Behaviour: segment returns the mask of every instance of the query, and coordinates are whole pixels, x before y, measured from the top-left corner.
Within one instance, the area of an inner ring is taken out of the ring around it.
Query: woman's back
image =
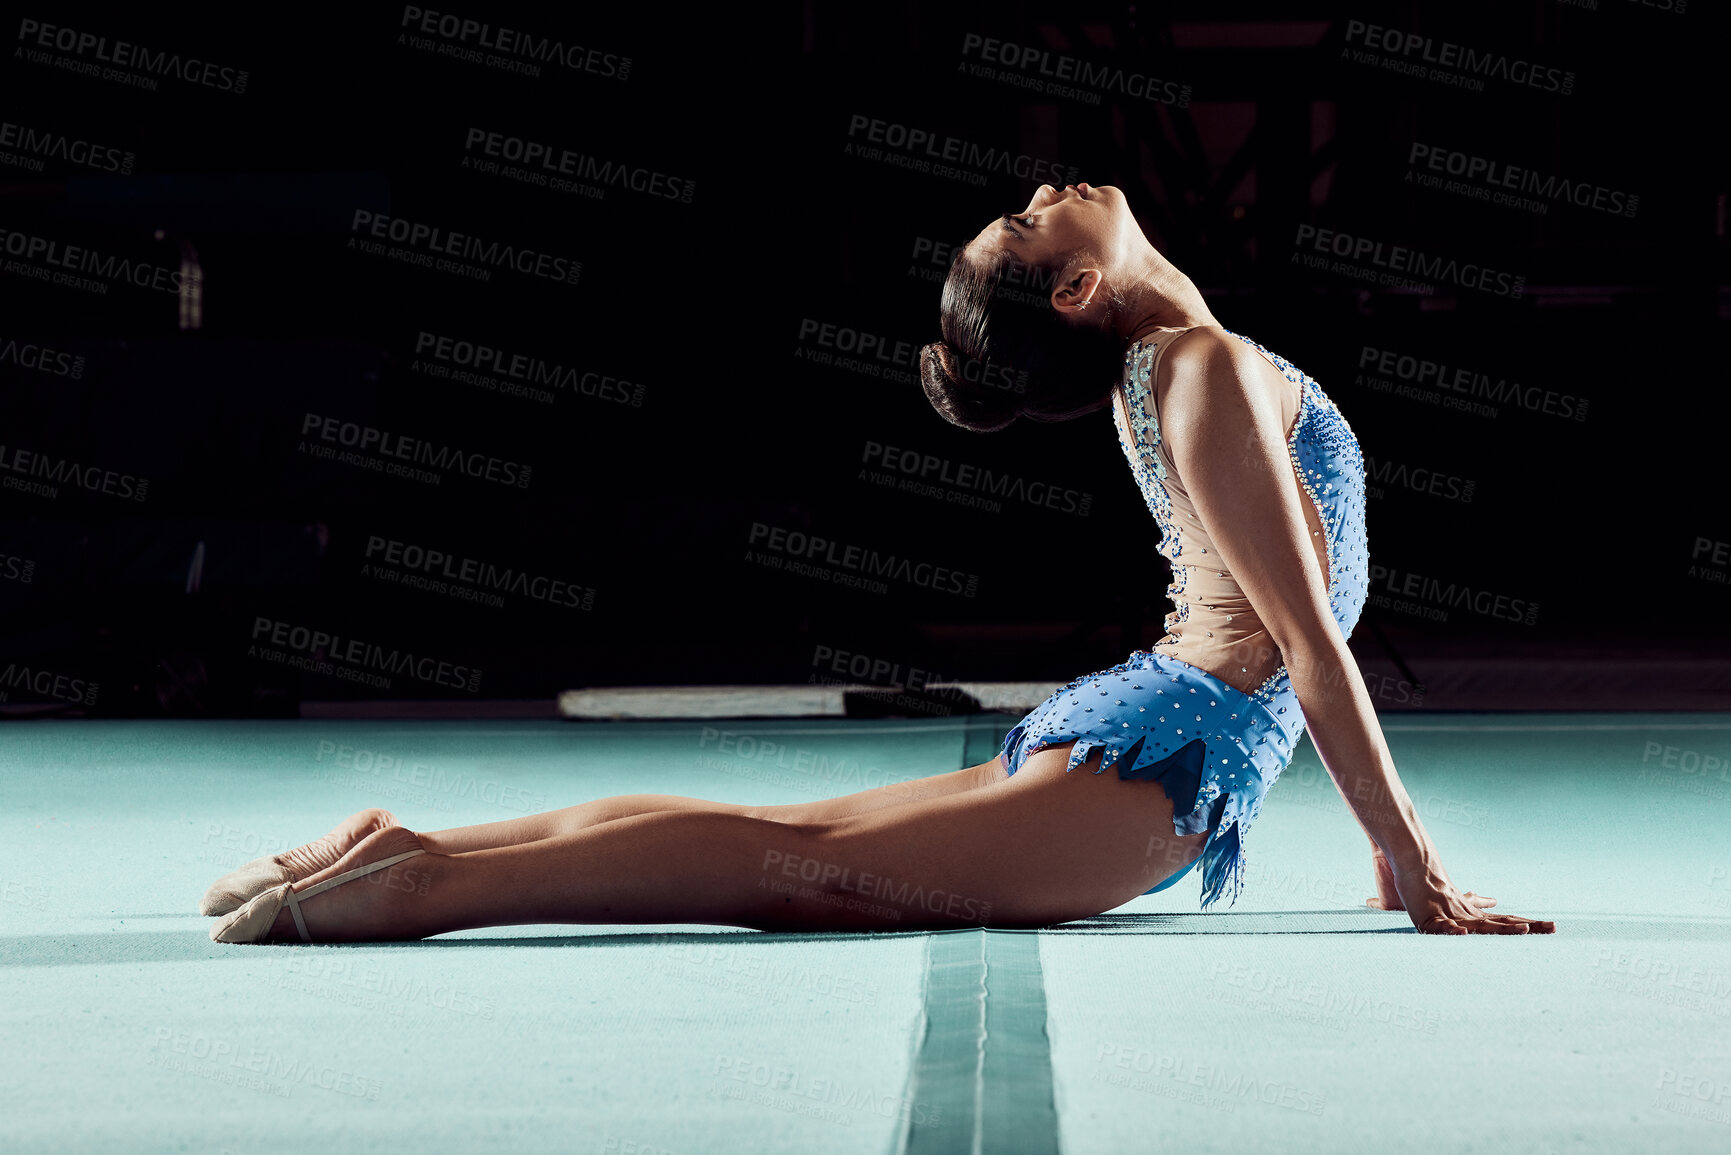
[[[1163,353],[1193,328],[1159,328],[1133,344],[1125,356],[1124,376],[1112,402],[1121,447],[1162,535],[1159,550],[1173,566],[1168,592],[1176,607],[1165,619],[1166,632],[1156,649],[1208,672],[1244,692],[1267,696],[1286,678],[1283,659],[1238,582],[1221,557],[1213,535],[1198,513],[1160,429],[1159,404],[1172,380],[1171,364],[1162,372]],[[1358,619],[1368,591],[1363,461],[1359,446],[1343,416],[1313,379],[1241,334],[1226,334],[1258,352],[1263,384],[1278,398],[1295,485],[1336,622],[1347,637]],[[1252,460],[1253,434],[1246,429],[1246,461]],[[1187,356],[1182,344],[1172,358]]]

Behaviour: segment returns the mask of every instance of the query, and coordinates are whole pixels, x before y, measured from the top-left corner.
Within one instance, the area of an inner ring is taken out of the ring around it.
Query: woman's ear
[[[1102,287],[1103,277],[1101,270],[1094,268],[1084,268],[1075,271],[1071,277],[1054,288],[1051,298],[1052,307],[1061,314],[1085,313],[1089,305],[1094,305]]]

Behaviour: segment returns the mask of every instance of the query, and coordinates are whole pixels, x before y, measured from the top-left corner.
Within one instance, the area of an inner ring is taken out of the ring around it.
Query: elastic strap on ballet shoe
[[[404,860],[425,853],[424,849],[417,848],[344,873],[313,886],[298,895],[291,887],[288,892],[288,900],[296,927],[303,942],[309,943],[313,942],[305,925],[299,906],[299,899],[308,898],[355,878],[386,868]]]

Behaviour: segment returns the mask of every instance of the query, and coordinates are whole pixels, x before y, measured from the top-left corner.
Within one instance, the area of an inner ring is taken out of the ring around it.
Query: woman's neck
[[[1218,323],[1198,289],[1188,277],[1157,255],[1129,297],[1125,328],[1120,332],[1126,341],[1135,341],[1158,329],[1185,328]]]

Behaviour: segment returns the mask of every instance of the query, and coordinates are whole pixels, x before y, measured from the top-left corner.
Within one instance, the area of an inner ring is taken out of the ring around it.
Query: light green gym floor
[[[1726,1152],[1731,1134],[1731,717],[1696,713],[1385,717],[1396,760],[1457,885],[1500,898],[1500,910],[1556,920],[1555,936],[1419,938],[1404,915],[1369,911],[1369,847],[1306,741],[1247,838],[1247,889],[1230,912],[1198,914],[1198,876],[1093,920],[1040,932],[773,935],[718,927],[562,926],[485,929],[408,944],[245,947],[213,944],[195,905],[209,881],[246,860],[315,838],[353,810],[384,805],[413,829],[484,822],[618,793],[673,793],[744,802],[802,801],[942,772],[989,758],[1013,718],[585,724],[486,722],[35,722],[0,728],[0,1150],[102,1152],[616,1152],[1301,1152]]]

